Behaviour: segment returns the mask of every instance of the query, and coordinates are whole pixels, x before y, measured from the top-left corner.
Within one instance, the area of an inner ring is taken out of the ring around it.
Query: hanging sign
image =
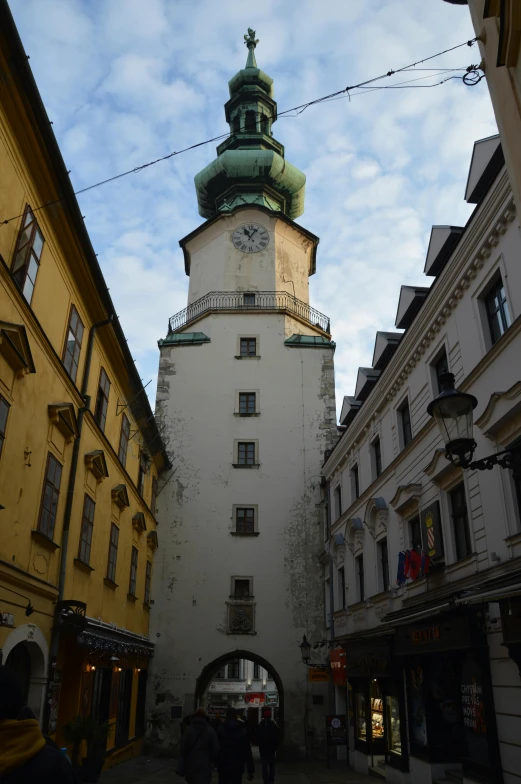
[[[1,613],[0,614],[0,626],[11,627],[15,626],[14,625],[14,615],[9,613],[3,612]]]
[[[325,668],[313,667],[309,667],[308,672],[308,678],[309,682],[314,683],[329,683],[330,677],[329,670]]]
[[[334,683],[339,686],[347,686],[346,656],[346,652],[338,650],[334,650],[330,652],[330,665]]]
[[[279,700],[278,693],[276,692],[274,693],[267,693],[263,696],[265,696],[265,704],[266,706],[270,706],[277,707],[279,704]]]

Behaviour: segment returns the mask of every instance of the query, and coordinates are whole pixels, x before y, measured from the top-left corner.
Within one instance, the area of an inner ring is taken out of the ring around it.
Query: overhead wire
[[[396,89],[407,83],[371,88],[365,91],[359,88],[403,72],[416,70],[416,66],[424,63],[465,46],[472,47],[478,38],[474,38],[395,70],[390,70],[380,75],[353,85],[348,86],[332,93],[277,113],[278,118],[297,113],[293,116],[299,116],[309,107],[343,97],[354,97],[349,94],[356,90],[360,91],[354,95],[358,95],[380,89]],[[132,174],[136,174],[155,165],[187,152],[226,138],[230,136],[230,131],[205,140],[171,152],[165,155],[75,191],[74,195],[80,195],[94,189]],[[59,197],[32,209],[33,213],[61,202],[66,197]],[[472,85],[478,83],[483,77],[478,75],[476,81],[465,81],[465,77],[451,77],[438,83],[439,84],[454,78],[462,78],[466,85]],[[22,218],[24,213],[0,221],[0,226]],[[475,74],[478,66],[469,66],[466,70],[468,74]],[[424,85],[423,87],[438,86],[436,85]]]

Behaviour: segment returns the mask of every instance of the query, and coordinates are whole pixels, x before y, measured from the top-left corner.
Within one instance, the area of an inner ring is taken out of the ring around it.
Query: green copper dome
[[[277,117],[277,105],[273,98],[273,80],[256,66],[255,49],[258,42],[255,38],[255,32],[250,28],[244,38],[249,51],[245,68],[239,71],[229,82],[230,99],[225,106],[226,119],[230,126],[231,134],[217,149],[217,159],[195,176],[199,212],[206,220],[244,204],[257,204],[282,213],[293,219],[302,214],[304,209],[305,175],[286,161],[284,157],[284,147],[273,138],[271,128]]]

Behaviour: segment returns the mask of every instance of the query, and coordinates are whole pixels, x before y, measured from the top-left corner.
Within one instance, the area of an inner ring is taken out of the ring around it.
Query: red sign
[[[257,705],[264,704],[265,698],[264,693],[255,693],[246,693],[244,696],[244,702],[248,704]]]
[[[342,650],[334,650],[330,652],[330,665],[335,685],[342,686],[347,686],[346,653]]]

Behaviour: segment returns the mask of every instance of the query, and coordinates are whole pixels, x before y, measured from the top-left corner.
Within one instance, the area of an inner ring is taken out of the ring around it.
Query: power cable
[[[398,69],[392,70],[354,85],[348,86],[340,90],[278,113],[277,117],[281,117],[296,112],[296,116],[302,114],[307,108],[321,103],[328,102],[332,99],[342,96],[348,97],[351,92],[365,86],[405,71],[414,70],[416,66],[424,63],[465,46],[472,47],[478,38],[474,38]],[[150,167],[184,153],[228,137],[231,133],[227,132],[176,151],[98,182],[84,188],[74,191],[74,195],[80,195],[101,186],[122,178],[131,174],[136,174]],[[60,197],[32,209],[33,213],[61,202],[66,197]],[[22,217],[24,213],[2,220],[0,225],[5,225]],[[470,85],[476,84],[484,77],[480,76],[476,81],[465,81],[465,77],[462,77],[465,84]],[[468,74],[477,72],[477,67],[471,65],[467,70]],[[367,90],[355,94],[361,94],[372,91]],[[256,129],[256,121],[251,127]],[[382,87],[372,89],[387,89]]]

